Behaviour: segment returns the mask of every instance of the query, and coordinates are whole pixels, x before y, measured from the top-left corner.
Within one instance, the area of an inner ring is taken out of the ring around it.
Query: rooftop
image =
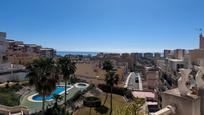
[[[143,98],[155,98],[155,94],[151,92],[139,91],[133,91],[132,93],[134,97]]]
[[[168,58],[169,61],[178,62],[182,62],[184,60],[180,59],[174,59]]]
[[[165,94],[174,95],[175,96],[185,98],[194,99],[198,99],[199,97],[197,95],[189,94],[186,96],[182,96],[179,91],[178,88],[173,89],[169,90],[168,90],[163,93]]]
[[[42,48],[39,50],[53,50],[53,48]]]

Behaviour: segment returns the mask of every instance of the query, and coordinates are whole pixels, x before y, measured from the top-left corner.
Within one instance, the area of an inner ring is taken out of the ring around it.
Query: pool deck
[[[28,100],[28,97],[37,93],[38,92],[33,92],[35,91],[28,93],[27,95],[22,98],[21,103],[20,105],[23,106],[27,107],[29,110],[30,114],[38,112],[42,109],[42,102],[32,102]],[[73,97],[78,93],[82,90],[81,89],[74,87],[71,89],[70,89],[67,95],[67,100],[69,100]],[[45,102],[45,108],[53,107],[51,106],[54,104],[54,100],[52,101]],[[64,94],[62,94],[63,99],[64,99]],[[62,100],[63,103],[64,100]]]
[[[37,93],[36,93],[32,95],[27,98],[29,101],[34,102],[42,102],[42,100],[33,100],[33,97],[39,94]],[[69,86],[70,88],[67,88],[67,93],[71,92],[70,91],[70,89],[71,89],[75,86]],[[62,95],[66,92],[64,91],[63,91],[58,94],[58,95]],[[55,99],[50,99],[45,101],[50,102],[54,100]],[[52,95],[53,95],[53,94],[52,93]]]

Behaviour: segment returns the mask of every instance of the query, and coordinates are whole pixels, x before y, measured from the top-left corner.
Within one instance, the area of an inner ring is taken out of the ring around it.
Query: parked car
[[[135,77],[135,83],[139,83],[139,78],[137,77]]]

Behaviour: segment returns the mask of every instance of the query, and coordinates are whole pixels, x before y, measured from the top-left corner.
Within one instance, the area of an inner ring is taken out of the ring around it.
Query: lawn
[[[9,87],[5,88],[1,87],[0,90],[0,103],[1,105],[12,106],[17,106],[19,103],[20,95],[17,95],[16,92],[22,88],[20,85],[16,85]]]
[[[124,104],[125,102],[122,96],[117,95],[113,94],[113,111],[114,109],[114,108],[118,107]],[[83,107],[81,108],[77,111],[75,115],[89,115],[89,111],[90,109],[86,107]],[[109,96],[106,102],[105,106],[108,108],[110,108],[110,96]],[[105,93],[102,94],[98,96],[101,100],[102,101],[102,105],[104,100],[105,100]],[[94,108],[92,108],[92,110],[91,115],[102,115],[100,113],[96,112]]]

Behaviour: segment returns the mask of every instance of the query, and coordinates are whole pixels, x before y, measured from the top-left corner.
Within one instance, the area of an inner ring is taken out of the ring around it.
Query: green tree
[[[74,74],[76,70],[76,67],[74,62],[72,62],[70,58],[65,56],[66,57],[59,58],[58,63],[58,68],[60,69],[60,73],[63,75],[63,79],[65,83],[64,88],[65,86],[65,96],[64,100],[65,108],[65,115],[66,113],[67,97],[66,99],[67,95],[67,82],[69,81],[70,77],[70,75]]]
[[[34,60],[27,68],[29,72],[27,75],[27,76],[29,79],[29,83],[32,85],[34,85],[36,90],[43,99],[42,100],[42,111],[44,115],[45,109],[45,97],[49,95],[54,91],[56,87],[56,83],[57,81],[55,73],[53,71],[55,70],[54,61],[52,59],[46,58],[40,58],[35,60]]]
[[[110,88],[110,96],[111,94],[110,101],[110,115],[112,114],[113,107],[112,106],[112,90],[115,84],[117,85],[118,83],[119,78],[117,74],[115,74],[115,71],[110,71],[106,76],[106,80],[105,78],[106,82],[106,86],[107,84]]]
[[[105,60],[103,64],[103,70],[107,71],[106,72],[106,77],[107,79],[107,75],[112,69],[113,71],[113,66],[112,61],[108,60]],[[106,96],[104,101],[103,104],[104,106],[106,102],[108,97],[108,93],[106,91]],[[105,80],[106,82],[106,79]]]
[[[145,100],[141,98],[134,98],[133,101],[127,104],[126,104],[119,106],[114,110],[113,115],[141,115],[142,113],[141,111],[142,109],[143,104],[144,106]]]
[[[113,71],[113,67],[114,68],[111,60],[105,60],[103,64],[103,71],[104,69],[107,73],[111,71],[112,69]]]
[[[113,69],[113,65],[111,61],[110,60],[106,60],[103,64],[103,69],[106,70],[106,78],[105,79],[106,85],[110,87],[110,92],[111,96],[110,103],[110,115],[112,114],[112,90],[115,84],[117,85],[119,78],[119,77],[116,73],[115,75],[115,70]],[[106,93],[106,97],[103,106],[105,104],[108,96],[108,93]]]

